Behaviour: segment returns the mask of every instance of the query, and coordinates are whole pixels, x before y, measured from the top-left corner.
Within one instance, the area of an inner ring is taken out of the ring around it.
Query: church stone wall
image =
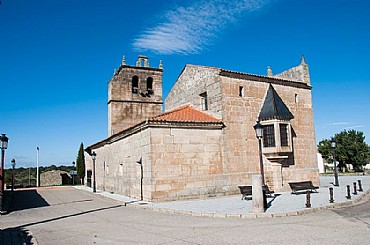
[[[143,176],[144,196],[146,200],[150,200],[151,194],[149,190],[151,171],[148,167],[150,164],[149,151],[150,153],[150,139],[148,130],[143,130],[131,135],[118,141],[93,149],[96,154],[96,188],[102,190],[120,194],[140,199],[140,185],[141,171],[140,166],[137,162],[142,156],[143,167]],[[86,166],[87,170],[92,170],[92,161],[90,156],[86,156],[89,162]]]
[[[221,101],[221,96],[220,79],[218,75],[219,69],[215,68],[198,66],[190,65],[186,65],[183,71],[176,82],[165,100],[165,110],[168,111],[185,104],[191,104],[195,108],[199,110],[203,110],[202,102],[202,98],[200,95],[205,92],[207,92],[207,96],[208,108],[207,112],[213,116],[220,119],[221,117],[222,106]]]
[[[307,89],[300,89],[292,87],[280,86],[275,86],[276,90],[284,101],[294,116],[294,119],[291,120],[291,125],[295,135],[293,139],[294,165],[282,169],[283,177],[286,186],[288,181],[312,180],[317,185],[319,185],[319,177],[316,153],[317,153],[316,140],[314,126],[314,121],[312,103],[312,97],[311,90]]]
[[[99,189],[140,199],[140,180],[141,174],[140,165],[136,163],[142,157],[143,171],[143,199],[149,201],[157,201],[187,199],[227,193],[229,187],[225,185],[221,155],[221,147],[220,143],[222,128],[207,129],[185,128],[167,128],[149,127],[118,141],[93,149],[96,154],[96,188]],[[92,169],[91,157],[86,155],[86,170]]]
[[[230,187],[230,191],[237,191],[237,186],[243,184],[251,185],[251,178],[252,174],[260,173],[258,147],[258,141],[253,127],[256,123],[270,82],[246,79],[238,73],[234,77],[219,75],[220,69],[187,65],[165,101],[165,108],[174,108],[184,104],[189,103],[201,110],[202,108],[199,104],[199,94],[205,91],[208,95],[209,106],[207,112],[219,117],[225,124],[222,137],[222,172],[226,177],[222,185]],[[302,86],[296,83],[282,80],[277,81],[272,79],[273,86],[295,118],[290,121],[294,133],[293,142],[293,152],[289,157],[290,164],[284,166],[271,161],[263,154],[266,183],[277,191],[287,190],[289,181],[312,180],[315,184],[319,184],[319,177],[317,169],[316,148],[312,104],[311,91],[305,82],[305,76],[301,77]]]
[[[236,189],[238,185],[245,184],[252,185],[251,175],[260,173],[259,164],[258,143],[253,126],[256,124],[256,120],[260,111],[266,91],[268,87],[268,83],[259,83],[242,79],[222,77],[221,88],[222,94],[223,116],[222,120],[226,126],[224,130],[223,138],[224,162],[227,167],[226,172],[231,175],[232,184]],[[239,88],[243,86],[243,97],[239,96]]]
[[[286,79],[292,81],[302,82],[307,84],[310,85],[310,79],[308,66],[305,61],[304,57],[302,57],[301,64],[297,66],[282,72],[273,76],[273,77]]]
[[[227,77],[223,77],[221,85],[223,102],[223,121],[226,126],[224,130],[223,141],[225,165],[229,166],[228,171],[235,176],[233,179],[235,185],[239,183],[251,183],[250,173],[259,173],[258,141],[253,127],[256,123],[259,114],[269,85],[269,83],[232,78]],[[295,118],[291,120],[291,125],[296,135],[293,139],[293,159],[289,159],[294,163],[286,167],[271,162],[263,155],[264,166],[266,183],[276,190],[287,190],[289,181],[311,180],[318,185],[319,181],[317,167],[316,148],[312,106],[311,90],[287,85],[273,84],[274,88],[287,106]],[[282,172],[282,186],[274,186],[274,179],[277,171]],[[242,86],[244,90],[244,95],[239,97],[239,89]]]
[[[152,198],[153,201],[171,200],[188,199],[206,197],[229,193],[230,195],[230,187],[227,183],[228,177],[223,174],[224,168],[222,161],[221,141],[222,129],[173,128],[151,128],[152,162],[152,178],[153,182],[152,189],[153,193]]]

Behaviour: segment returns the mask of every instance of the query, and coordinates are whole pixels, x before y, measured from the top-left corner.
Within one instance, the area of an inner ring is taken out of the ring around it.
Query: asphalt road
[[[34,190],[18,190],[15,196],[12,213],[0,217],[0,226],[1,230],[22,229],[29,234],[28,239],[41,245],[48,244],[204,244],[368,244],[370,240],[370,197],[365,198],[366,201],[355,206],[318,212],[302,216],[278,218],[247,219],[231,218],[217,218],[197,217],[164,213],[136,208],[127,207],[117,202],[83,191],[68,187],[53,187]]]

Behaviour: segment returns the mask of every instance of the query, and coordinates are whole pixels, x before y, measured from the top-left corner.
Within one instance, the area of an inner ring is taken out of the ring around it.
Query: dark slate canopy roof
[[[271,84],[270,84],[260,113],[258,119],[261,121],[274,119],[285,120],[290,120],[294,118],[294,117],[278,94],[277,93]]]

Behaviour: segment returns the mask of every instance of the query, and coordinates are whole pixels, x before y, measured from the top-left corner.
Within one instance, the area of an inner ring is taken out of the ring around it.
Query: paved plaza
[[[255,214],[251,212],[252,200],[241,200],[241,195],[194,200],[154,203],[142,201],[98,190],[96,194],[92,193],[92,189],[84,186],[69,186],[34,188],[16,190],[11,212],[0,217],[0,244],[57,244],[62,240],[69,244],[239,244],[247,240],[249,244],[274,244],[278,243],[291,244],[362,244],[366,239],[370,239],[368,235],[370,218],[369,213],[370,176],[340,176],[340,187],[334,187],[334,203],[329,203],[329,188],[334,177],[322,177],[319,191],[311,195],[312,208],[305,208],[306,194],[295,195],[289,192],[277,193],[275,198],[268,198],[269,206],[265,213]],[[362,181],[363,191],[354,196],[351,192],[351,200],[346,199],[346,186],[350,185],[353,192],[353,182]],[[290,240],[286,241],[286,234],[289,230]],[[315,234],[314,242],[309,234]],[[349,206],[343,209],[335,207]],[[347,232],[340,232],[345,228]],[[265,232],[270,234],[267,238]]]
[[[165,202],[154,203],[142,201],[124,196],[98,190],[96,194],[125,203],[125,205],[138,208],[142,208],[165,212],[170,212],[197,216],[220,217],[233,217],[248,218],[265,217],[282,216],[297,215],[305,213],[317,211],[326,208],[351,204],[352,202],[360,199],[363,194],[370,191],[370,176],[357,175],[359,176],[339,176],[340,186],[335,188],[332,183],[335,179],[331,176],[324,176],[320,177],[320,187],[317,193],[311,193],[311,208],[306,208],[306,197],[305,193],[296,195],[288,192],[275,193],[275,197],[269,197],[267,201],[269,206],[265,213],[256,214],[252,213],[252,200],[241,200],[241,195],[236,195],[224,197],[216,197],[207,199]],[[361,180],[363,191],[353,195],[353,182],[356,182],[358,189],[358,180]],[[334,203],[329,203],[329,187],[333,187],[334,199]],[[347,199],[347,185],[350,185],[351,191],[351,199]],[[84,186],[76,186],[76,188],[92,192],[91,188]]]

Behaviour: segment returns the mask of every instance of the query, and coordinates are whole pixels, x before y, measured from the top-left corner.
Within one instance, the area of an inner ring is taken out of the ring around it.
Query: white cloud
[[[331,123],[331,126],[339,126],[348,125],[351,123],[347,122],[334,122],[336,123]]]
[[[344,129],[348,130],[349,129],[361,128],[365,128],[365,126],[363,125],[355,125],[353,126],[345,127]]]
[[[350,129],[361,128],[365,128],[365,126],[363,125],[359,125],[355,123],[351,122],[336,122],[332,123],[327,123],[325,128],[330,127],[341,128],[346,130]]]
[[[176,9],[167,11],[163,16],[163,20],[153,27],[145,30],[139,37],[135,39],[133,45],[136,50],[143,51],[149,50],[163,54],[174,54],[172,53],[187,54],[198,53],[211,44],[216,36],[229,24],[237,22],[242,16],[248,13],[259,9],[271,0],[209,0],[207,1],[197,1],[191,5],[187,6],[181,6]]]

